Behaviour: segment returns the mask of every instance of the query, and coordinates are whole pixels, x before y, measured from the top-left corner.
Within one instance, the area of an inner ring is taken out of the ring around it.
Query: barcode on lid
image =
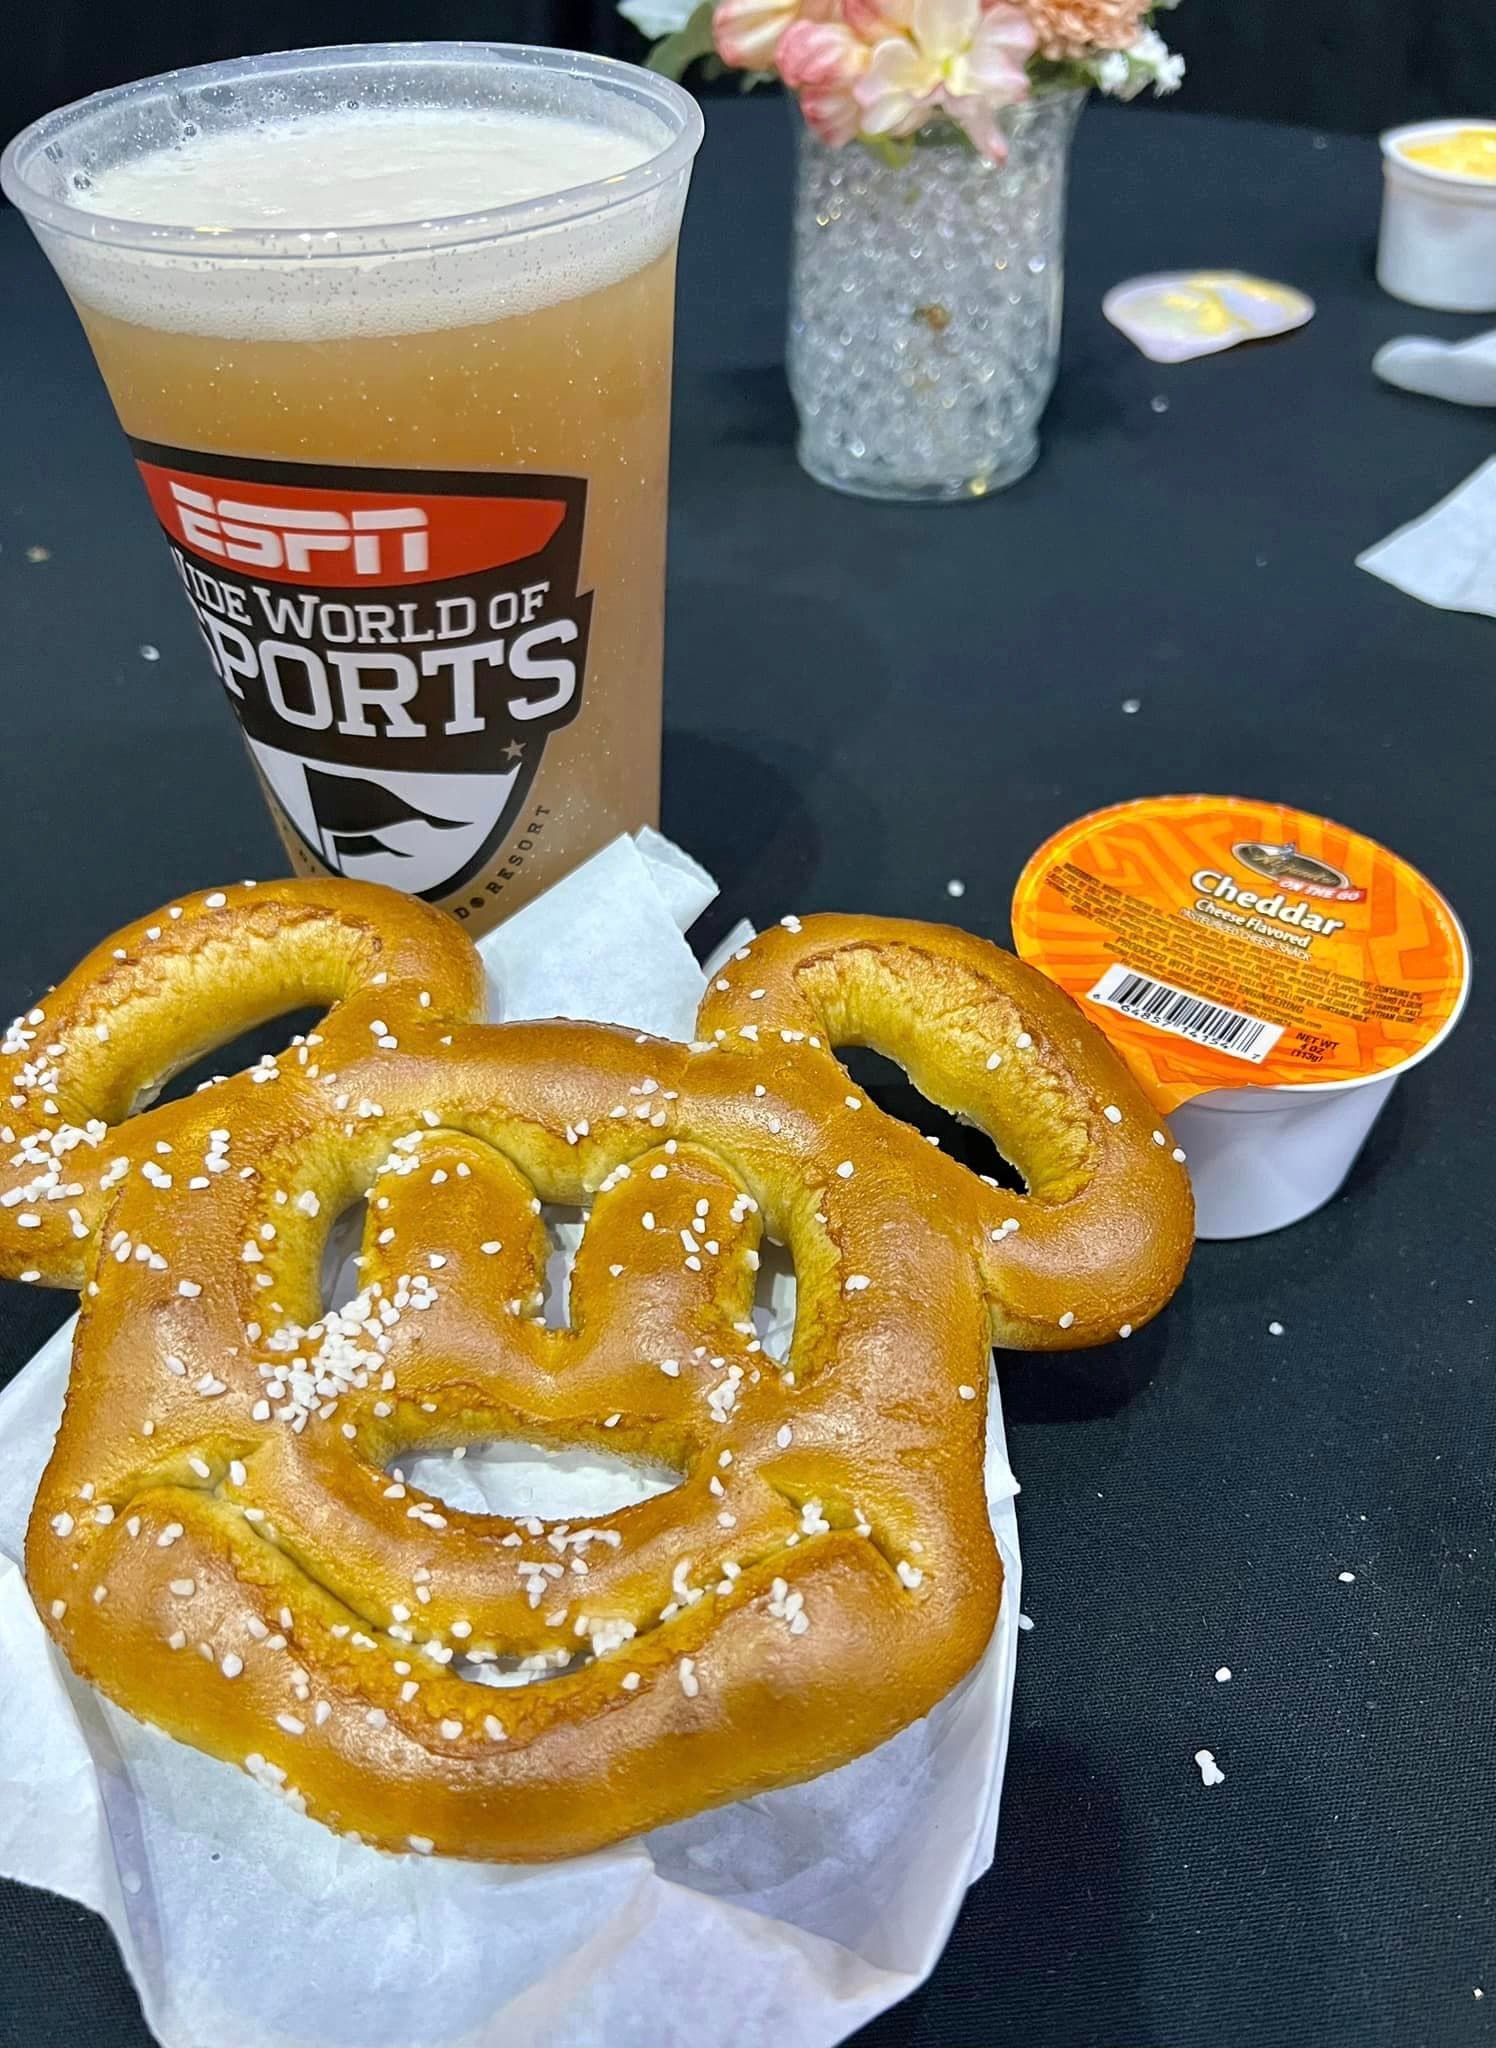
[[[1178,1035],[1250,1063],[1261,1063],[1282,1035],[1282,1027],[1210,1001],[1114,963],[1089,993],[1089,1000],[1154,1027]]]

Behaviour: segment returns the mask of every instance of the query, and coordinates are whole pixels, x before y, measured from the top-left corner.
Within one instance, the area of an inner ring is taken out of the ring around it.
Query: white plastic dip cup
[[[1406,151],[1471,133],[1496,137],[1496,122],[1448,120],[1403,126],[1382,135],[1384,194],[1377,274],[1383,289],[1400,300],[1435,310],[1480,313],[1496,311],[1496,177],[1416,162]]]
[[[1206,1240],[1231,1240],[1266,1234],[1297,1222],[1324,1205],[1338,1192],[1402,1075],[1438,1048],[1460,1019],[1469,990],[1469,955],[1467,942],[1465,994],[1436,1040],[1395,1070],[1350,1082],[1212,1091],[1177,1106],[1168,1117],[1174,1136],[1187,1153],[1196,1206],[1196,1236]]]

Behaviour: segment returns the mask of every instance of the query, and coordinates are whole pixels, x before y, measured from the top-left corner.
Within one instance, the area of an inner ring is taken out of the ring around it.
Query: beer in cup
[[[482,931],[616,834],[656,820],[660,757],[663,589],[675,247],[701,119],[691,98],[660,78],[604,59],[499,45],[435,44],[319,50],[212,64],[108,91],[44,118],[13,142],[0,173],[73,299],[133,450],[181,582],[296,869],[388,883],[438,903]]]

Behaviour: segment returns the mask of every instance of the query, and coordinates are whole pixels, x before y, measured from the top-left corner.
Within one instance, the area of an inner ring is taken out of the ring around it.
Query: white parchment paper
[[[1435,507],[1358,556],[1357,565],[1410,595],[1438,608],[1496,616],[1496,458],[1491,458]]]
[[[330,1834],[238,1772],[133,1721],[72,1677],[36,1617],[20,1570],[25,1520],[61,1414],[72,1339],[69,1323],[0,1394],[0,1875],[72,1896],[108,1919],[152,2030],[165,2048],[703,2048],[824,2048],[911,1991],[937,1960],[966,1888],[992,1862],[1011,1708],[1020,1588],[1017,1528],[996,1383],[989,1388],[988,1493],[1007,1578],[998,1626],[978,1669],[927,1718],[840,1771],[674,1825],[595,1856],[535,1869],[383,1855]],[[704,982],[682,934],[716,893],[710,877],[657,834],[619,841],[494,933],[482,946],[506,1016],[580,1015],[687,1038]],[[641,1490],[637,1479],[578,1457],[565,1469],[508,1446],[425,1475],[465,1507],[541,1513],[606,1512]],[[793,1328],[793,1277],[781,1272],[761,1319],[771,1339]],[[558,1220],[552,1285],[558,1280],[578,1229]]]

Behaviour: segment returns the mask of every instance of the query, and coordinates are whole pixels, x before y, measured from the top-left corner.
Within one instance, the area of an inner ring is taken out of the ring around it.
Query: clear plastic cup
[[[620,832],[656,822],[660,756],[663,593],[675,248],[702,117],[691,97],[658,76],[599,58],[498,44],[410,44],[286,53],[198,67],[114,89],[44,117],[5,151],[0,177],[68,289],[92,343],[218,674],[295,867],[396,884],[484,928]]]

